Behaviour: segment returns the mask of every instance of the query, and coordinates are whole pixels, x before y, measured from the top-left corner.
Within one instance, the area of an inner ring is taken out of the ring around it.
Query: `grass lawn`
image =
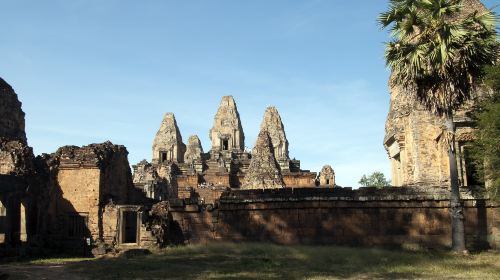
[[[247,244],[229,244],[197,245],[165,249],[150,255],[134,257],[130,259],[124,258],[102,259],[68,264],[68,271],[95,279],[260,279],[409,279],[500,279],[500,252],[485,252],[468,256],[460,256],[444,252],[431,252],[353,248],[329,246],[295,246],[289,247],[266,244]]]

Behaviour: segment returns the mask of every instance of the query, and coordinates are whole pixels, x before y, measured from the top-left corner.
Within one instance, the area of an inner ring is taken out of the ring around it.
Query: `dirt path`
[[[64,264],[60,265],[40,265],[19,264],[15,265],[0,265],[0,280],[13,280],[30,279],[49,280],[53,279],[60,280],[82,280],[87,279],[80,276],[78,276],[68,270]],[[8,277],[4,276],[7,275]]]

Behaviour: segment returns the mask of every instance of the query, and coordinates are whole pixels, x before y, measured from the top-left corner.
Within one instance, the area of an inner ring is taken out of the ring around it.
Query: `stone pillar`
[[[16,194],[12,194],[7,197],[5,201],[6,207],[5,232],[5,242],[7,245],[14,246],[18,245],[20,240],[20,200]]]
[[[27,211],[28,208],[26,204],[25,206],[25,203],[20,203],[20,241],[22,242],[26,242],[28,241],[28,237],[27,224],[28,224],[27,219],[28,218]]]
[[[3,200],[1,195],[0,198],[0,244],[4,244],[5,243],[6,233],[5,235],[6,217],[6,209],[2,202]]]

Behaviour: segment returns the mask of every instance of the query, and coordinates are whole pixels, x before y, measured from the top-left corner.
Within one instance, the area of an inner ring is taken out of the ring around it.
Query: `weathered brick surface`
[[[350,245],[383,245],[402,246],[406,244],[419,245],[427,247],[440,247],[449,246],[451,238],[448,195],[448,191],[444,189],[404,188],[395,188],[384,190],[378,190],[367,188],[352,191],[340,188],[334,189],[298,189],[293,192],[285,189],[270,191],[235,191],[224,193],[216,210],[212,212],[202,211],[185,211],[181,208],[172,209],[175,220],[179,221],[188,242],[192,243],[218,241],[254,241],[273,242],[281,244],[327,244]],[[494,248],[499,248],[499,215],[500,207],[483,199],[479,195],[475,198],[469,194],[463,193],[466,217],[466,232],[469,246],[480,247],[488,244]]]

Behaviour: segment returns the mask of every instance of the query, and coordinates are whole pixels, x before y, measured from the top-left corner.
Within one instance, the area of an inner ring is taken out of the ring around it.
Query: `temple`
[[[194,135],[189,137],[187,147],[182,141],[182,137],[174,115],[170,113],[166,114],[154,139],[152,148],[153,156],[151,162],[144,160],[134,166],[134,183],[137,188],[141,189],[151,198],[155,199],[168,197],[191,198],[198,197],[203,200],[212,202],[224,191],[228,189],[239,189],[297,187],[316,187],[319,183],[316,173],[300,169],[300,160],[290,160],[285,129],[278,111],[275,107],[268,107],[265,111],[258,140],[252,152],[245,151],[245,137],[236,102],[232,96],[223,96],[214,118],[213,125],[209,132],[212,148],[205,153],[198,136]],[[256,178],[261,175],[266,177],[269,172],[273,172],[272,178],[263,179],[257,183]],[[329,183],[325,186],[335,186]]]

